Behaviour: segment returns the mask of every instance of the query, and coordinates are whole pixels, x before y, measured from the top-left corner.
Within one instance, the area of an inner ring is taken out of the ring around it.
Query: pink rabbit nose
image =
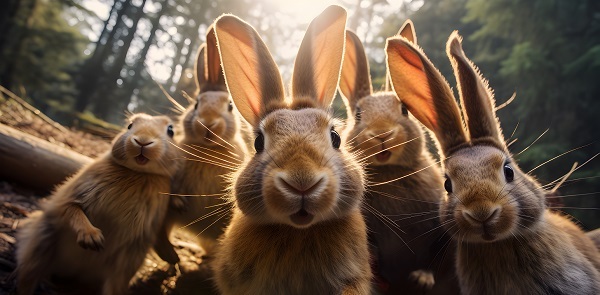
[[[137,139],[134,139],[134,140],[139,146],[143,147],[149,145],[153,143],[153,141],[147,142],[141,142]]]
[[[475,210],[463,209],[462,214],[465,219],[469,222],[476,225],[480,224],[484,224],[493,221],[500,213],[501,209],[500,207],[491,208],[480,210]]]

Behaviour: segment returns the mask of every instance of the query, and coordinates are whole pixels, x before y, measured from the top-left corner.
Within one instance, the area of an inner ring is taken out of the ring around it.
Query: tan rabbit
[[[464,54],[460,37],[455,31],[450,37],[447,44],[447,53],[452,63],[457,81],[463,113],[462,119],[450,86],[418,47],[403,37],[390,38],[387,42],[387,60],[394,89],[412,114],[435,134],[443,152],[446,179],[444,186],[447,193],[441,205],[440,214],[442,223],[457,242],[457,271],[462,294],[600,294],[600,255],[592,241],[569,219],[547,209],[544,190],[536,180],[521,171],[511,156],[503,139],[498,120],[495,115],[493,94],[475,66]]]
[[[393,92],[388,91],[373,93],[369,71],[369,65],[361,41],[352,31],[346,31],[346,48],[339,88],[345,100],[348,114],[348,126],[343,137],[350,139],[349,144],[366,158],[369,181],[373,185],[365,196],[365,217],[369,231],[369,238],[372,254],[376,260],[374,273],[380,276],[388,284],[381,284],[379,291],[391,294],[400,294],[421,293],[432,288],[435,282],[437,292],[444,294],[458,293],[458,286],[453,269],[453,256],[443,257],[444,251],[448,244],[449,238],[443,235],[444,229],[437,230],[440,223],[437,212],[443,193],[443,185],[442,173],[425,146],[425,138],[419,123],[411,117]],[[416,43],[412,22],[407,20],[399,34]],[[433,270],[440,271],[434,275]]]
[[[18,232],[17,263],[17,286],[19,294],[32,294],[39,281],[52,276],[68,278],[93,290],[102,290],[103,294],[127,294],[129,282],[144,259],[155,238],[168,206],[168,196],[160,194],[170,191],[170,178],[176,169],[176,148],[170,143],[173,133],[171,120],[164,116],[154,117],[142,114],[132,116],[130,126],[115,138],[112,149],[59,186],[43,207],[43,213],[34,217]]]
[[[364,186],[363,168],[341,143],[330,109],[338,81],[344,49],[346,11],[338,6],[330,6],[311,22],[299,50],[293,72],[291,98],[285,99],[283,82],[278,69],[264,42],[250,25],[232,15],[221,16],[216,22],[215,29],[228,88],[237,107],[246,120],[254,126],[256,137],[254,144],[256,152],[235,175],[232,190],[235,206],[231,224],[226,229],[215,262],[215,281],[222,294],[369,294],[371,277],[365,224],[360,209]]]
[[[180,261],[168,238],[173,227],[184,227],[198,238],[207,255],[212,255],[218,238],[230,219],[231,204],[226,203],[223,197],[226,187],[224,176],[240,165],[247,150],[240,131],[240,117],[229,96],[223,75],[213,27],[211,25],[206,36],[206,43],[200,47],[196,60],[196,101],[185,110],[180,119],[180,124],[183,130],[183,138],[177,143],[184,151],[183,156],[189,160],[184,161],[173,178],[172,189],[173,198],[163,228],[155,246],[156,253],[164,260],[172,264]],[[177,195],[193,195],[185,197]]]

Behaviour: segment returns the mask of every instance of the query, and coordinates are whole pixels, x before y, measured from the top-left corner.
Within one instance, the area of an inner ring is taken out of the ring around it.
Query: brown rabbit
[[[43,213],[34,217],[18,232],[17,263],[17,291],[21,294],[32,294],[39,281],[50,276],[68,278],[93,290],[102,290],[102,294],[127,294],[129,282],[144,259],[155,238],[168,206],[168,197],[160,194],[170,190],[170,178],[176,169],[176,148],[170,143],[173,133],[171,120],[164,116],[154,117],[142,114],[132,116],[130,126],[115,138],[112,149],[59,186],[43,207]]]
[[[386,48],[388,65],[394,89],[412,114],[435,134],[443,152],[446,177],[444,185],[447,193],[441,205],[440,214],[442,223],[457,242],[457,271],[462,294],[600,294],[600,255],[592,241],[569,219],[547,209],[545,202],[545,192],[537,181],[521,171],[510,154],[504,141],[495,111],[492,92],[476,67],[464,54],[460,37],[455,31],[450,37],[447,44],[447,53],[452,63],[457,81],[466,129],[463,124],[455,99],[449,85],[420,49],[402,36],[388,39]]]
[[[196,60],[196,101],[185,110],[180,119],[180,124],[183,130],[183,138],[177,142],[183,150],[182,155],[190,160],[184,161],[173,178],[172,189],[173,198],[162,229],[155,246],[156,253],[164,260],[172,264],[178,263],[179,259],[169,240],[169,236],[174,226],[183,227],[198,237],[200,243],[207,255],[212,255],[218,238],[229,221],[231,207],[223,197],[226,187],[224,176],[240,165],[247,151],[240,129],[241,119],[229,96],[223,75],[213,27],[211,25],[206,36],[206,43],[200,47]]]
[[[254,144],[256,152],[234,176],[232,190],[235,206],[231,223],[225,231],[215,263],[215,281],[222,294],[369,294],[371,276],[365,224],[360,209],[364,186],[363,168],[341,143],[330,110],[339,78],[344,49],[346,11],[338,6],[330,6],[310,23],[296,59],[292,81],[292,96],[286,101],[283,83],[277,67],[264,42],[250,25],[232,15],[221,16],[216,22],[215,29],[228,88],[237,107],[246,120],[254,126],[256,137]]]
[[[458,293],[458,286],[453,269],[453,257],[444,257],[445,265],[440,264],[449,239],[443,235],[443,229],[439,229],[438,208],[443,195],[443,185],[442,173],[425,146],[425,138],[419,123],[411,117],[393,92],[386,92],[373,93],[369,71],[369,65],[361,41],[352,31],[346,31],[346,48],[339,88],[345,100],[348,114],[348,126],[343,137],[351,139],[349,144],[366,158],[368,164],[369,180],[373,185],[365,196],[365,217],[369,231],[369,238],[372,254],[376,260],[374,273],[380,276],[387,284],[380,284],[379,291],[391,294],[400,294],[421,293],[432,288],[435,281],[437,292],[444,294]],[[408,20],[398,34],[416,43],[416,39],[412,23]]]

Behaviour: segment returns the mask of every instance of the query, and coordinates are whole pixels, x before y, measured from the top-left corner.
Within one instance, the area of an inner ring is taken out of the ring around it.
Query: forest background
[[[384,39],[395,34],[407,18],[414,20],[419,44],[451,84],[456,85],[444,50],[446,39],[454,29],[465,37],[465,51],[479,67],[494,90],[499,105],[516,93],[515,101],[498,111],[506,139],[516,142],[509,145],[524,171],[531,171],[545,185],[568,172],[574,162],[584,163],[600,152],[600,0],[351,0],[307,0],[293,1],[257,0],[4,0],[0,12],[0,85],[15,93],[55,120],[67,126],[77,126],[85,122],[109,123],[121,126],[128,112],[171,113],[173,108],[159,85],[182,104],[186,103],[181,91],[193,92],[192,69],[197,48],[202,44],[207,27],[218,15],[231,12],[252,24],[267,42],[287,82],[291,75],[293,60],[308,22],[329,4],[343,5],[349,12],[348,25],[364,42],[371,65],[371,73],[376,89],[381,89],[385,76]],[[594,159],[578,170],[560,189],[555,208],[572,215],[588,229],[600,228],[600,159]],[[343,104],[338,96],[335,102],[338,116],[345,117]],[[535,167],[566,152],[570,152],[537,168]]]

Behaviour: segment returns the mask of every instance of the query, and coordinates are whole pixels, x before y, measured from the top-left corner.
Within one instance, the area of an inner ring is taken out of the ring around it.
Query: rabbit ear
[[[407,19],[399,31],[397,35],[397,36],[401,36],[405,38],[414,44],[418,44],[417,42],[417,38],[413,23],[410,19]]]
[[[457,81],[464,117],[467,123],[470,136],[472,141],[478,140],[493,141],[495,144],[504,149],[505,145],[500,129],[498,120],[495,114],[493,95],[486,80],[482,77],[477,68],[466,56],[462,48],[461,40],[462,39],[455,30],[449,38],[447,45],[447,53],[451,61]]]
[[[206,77],[206,70],[205,57],[206,45],[204,42],[199,48],[196,56],[195,71],[194,69],[195,75],[195,79],[197,90],[197,92],[203,91],[203,89],[207,82]],[[192,95],[191,92],[190,95]]]
[[[280,106],[284,99],[284,91],[282,79],[275,63],[265,44],[253,27],[237,17],[230,15],[225,15],[218,18],[215,23],[216,38],[221,58],[226,84],[236,106],[245,119],[254,126],[258,126],[261,118],[271,110]]]
[[[413,23],[410,19],[407,19],[404,23],[401,28],[396,35],[397,36],[401,36],[405,38],[414,44],[418,44],[417,41],[416,31],[415,31]],[[391,82],[389,74],[389,69],[386,68],[386,81],[385,90],[387,91],[391,91]],[[407,112],[406,111],[406,110],[403,105],[403,113]]]
[[[315,100],[318,105],[323,108],[328,108],[333,100],[339,80],[341,67],[344,51],[345,36],[346,10],[339,6],[333,5],[327,8],[311,22],[302,42],[294,64],[292,83],[292,92],[294,100],[303,99]]]
[[[386,49],[387,61],[393,88],[398,97],[402,98],[402,102],[415,117],[429,129],[433,131],[441,145],[444,154],[449,155],[452,149],[466,142],[466,136],[463,129],[459,110],[449,85],[439,72],[416,45],[404,37],[393,37],[387,39]]]
[[[217,44],[216,36],[214,30],[214,26],[211,25],[208,30],[206,37],[205,63],[207,66],[207,70],[206,72],[208,84],[210,84],[210,90],[221,91],[227,91],[227,89],[221,65],[221,62],[218,49]]]
[[[339,89],[346,101],[352,112],[354,112],[356,104],[361,98],[371,95],[373,91],[372,89],[371,80],[369,69],[369,64],[362,43],[356,34],[346,29],[346,45],[341,73],[341,77],[339,83]]]

